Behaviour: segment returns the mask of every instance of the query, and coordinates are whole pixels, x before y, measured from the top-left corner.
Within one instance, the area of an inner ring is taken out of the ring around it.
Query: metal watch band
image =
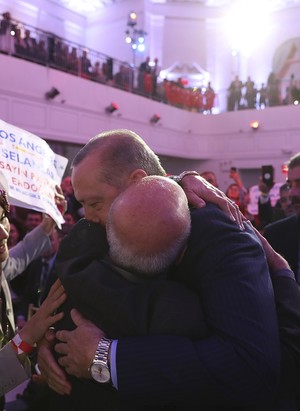
[[[175,176],[177,175],[170,176],[171,179],[177,183],[180,184],[182,180],[185,176],[192,175],[199,176],[199,173],[195,171],[185,171],[183,172],[179,175]]]
[[[112,340],[105,337],[102,337],[98,344],[95,355],[94,360],[95,361],[100,361],[107,365],[108,365],[108,356],[110,347]]]

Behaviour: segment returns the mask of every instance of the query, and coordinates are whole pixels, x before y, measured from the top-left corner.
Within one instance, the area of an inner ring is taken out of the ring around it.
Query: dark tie
[[[1,321],[2,332],[0,332],[0,347],[3,347],[14,335],[13,329],[7,315],[7,308],[5,295],[3,290],[1,287],[0,298],[0,323]]]
[[[48,261],[44,260],[43,259],[42,264],[40,279],[39,290],[38,289],[39,296],[38,300],[39,306],[41,303],[41,298],[45,289],[49,272],[49,265]]]

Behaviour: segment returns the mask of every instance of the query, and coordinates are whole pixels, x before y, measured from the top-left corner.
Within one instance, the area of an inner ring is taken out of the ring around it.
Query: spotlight
[[[110,114],[119,109],[118,105],[115,103],[111,103],[110,105],[105,108],[106,113]]]
[[[150,119],[150,123],[155,124],[159,121],[161,117],[157,114],[154,114]]]
[[[54,87],[52,87],[51,90],[45,93],[45,98],[48,100],[53,99],[58,95],[61,93]]]
[[[137,14],[135,12],[131,12],[128,17],[128,21],[127,25],[131,27],[134,27],[137,23]]]
[[[259,121],[252,121],[250,124],[250,125],[253,130],[257,130],[259,127]]]

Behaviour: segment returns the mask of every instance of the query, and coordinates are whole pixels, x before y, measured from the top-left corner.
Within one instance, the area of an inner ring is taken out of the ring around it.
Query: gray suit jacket
[[[23,240],[9,250],[9,256],[2,264],[2,270],[7,280],[10,281],[25,270],[29,263],[42,255],[51,248],[51,242],[49,236],[45,232],[42,227],[38,226],[26,235]]]
[[[41,227],[37,227],[25,236],[25,238],[10,250],[9,257],[4,261],[2,269],[1,284],[5,294],[7,307],[7,315],[13,328],[15,327],[14,321],[13,308],[8,283],[12,279],[23,272],[29,263],[47,251],[51,247],[51,243],[49,237]],[[25,369],[22,365],[9,344],[8,344],[0,350],[0,397],[27,379],[30,375],[30,364],[25,363]]]
[[[0,350],[0,397],[14,388],[23,382],[30,377],[30,366],[29,362],[23,367],[10,344],[8,344]]]

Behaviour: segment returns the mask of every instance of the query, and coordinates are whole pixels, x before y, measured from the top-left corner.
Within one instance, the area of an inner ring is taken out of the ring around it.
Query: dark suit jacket
[[[287,260],[296,276],[297,277],[298,266],[299,250],[299,217],[295,216],[291,216],[282,220],[277,221],[267,226],[266,226],[264,234],[265,237],[276,251],[279,253]],[[297,282],[300,283],[299,277]]]
[[[194,290],[200,298],[212,337],[204,339],[157,335],[134,338],[119,338],[117,354],[117,366],[119,393],[123,399],[139,401],[143,404],[155,405],[170,404],[209,409],[225,409],[224,404],[231,408],[269,400],[275,389],[279,368],[279,343],[273,292],[264,253],[253,232],[242,232],[216,207],[209,205],[203,209],[192,211],[192,232],[187,251],[183,261],[171,274],[179,282]],[[69,295],[72,288],[72,301],[77,301],[87,284],[81,281],[77,282],[77,276],[60,275]],[[97,293],[94,287],[88,297],[97,299]],[[104,397],[99,395],[102,387],[98,384],[98,399]],[[78,262],[71,268],[78,271]],[[115,316],[115,322],[120,325],[119,318]],[[96,274],[96,267],[92,265],[92,271]],[[104,322],[106,318],[101,319],[105,330]]]
[[[279,368],[279,355],[278,332],[274,302],[274,297],[265,256],[260,244],[251,230],[247,228],[243,233],[217,208],[209,204],[206,208],[192,211],[192,231],[187,251],[182,262],[172,273],[176,280],[188,286],[199,295],[207,323],[213,335],[203,340],[194,340],[177,337],[153,337],[119,339],[117,353],[117,367],[119,391],[122,396],[146,402],[165,401],[172,401],[183,407],[198,407],[198,409],[222,409],[225,403],[229,408],[266,401],[271,397],[275,390]]]
[[[300,287],[292,277],[290,271],[283,270],[283,272],[279,272],[272,276],[272,280],[277,308],[279,326],[280,332],[281,354],[281,365],[280,384],[278,394],[270,411],[280,410],[291,411],[300,409],[300,317]]]
[[[198,296],[190,290],[172,281],[166,281],[166,275],[160,275],[150,280],[136,276],[126,271],[114,267],[106,257],[107,249],[106,235],[105,230],[100,228],[98,224],[94,224],[82,219],[62,242],[56,261],[56,268],[69,296],[67,301],[62,308],[65,314],[64,319],[56,325],[56,329],[73,329],[74,325],[70,318],[70,311],[74,306],[87,318],[103,329],[109,337],[116,338],[130,336],[136,336],[165,334],[187,336],[195,338],[203,338],[209,334],[205,321]],[[50,398],[56,410],[94,410],[95,404],[99,395],[101,396],[101,407],[107,410],[135,409],[134,401],[130,401],[124,406],[119,403],[118,392],[107,385],[100,385],[91,380],[87,381],[72,378],[73,389],[70,396],[63,397],[52,394]]]

